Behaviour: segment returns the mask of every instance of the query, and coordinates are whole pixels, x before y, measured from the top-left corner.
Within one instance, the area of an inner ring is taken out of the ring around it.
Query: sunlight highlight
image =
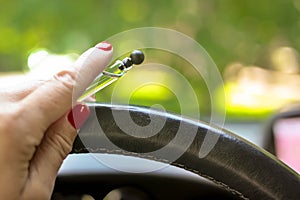
[[[53,54],[48,51],[44,49],[39,49],[34,51],[28,56],[27,63],[31,74],[38,75],[41,79],[48,78],[54,74],[60,71],[68,68],[72,66],[72,64],[75,60],[75,56],[71,54],[63,54],[61,55],[57,54]]]

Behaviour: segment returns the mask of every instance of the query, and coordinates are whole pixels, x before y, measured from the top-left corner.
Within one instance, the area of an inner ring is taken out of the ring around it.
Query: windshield
[[[99,40],[108,40],[121,33],[137,28],[157,27],[173,30],[193,40],[202,48],[201,53],[189,47],[184,47],[185,42],[173,40],[169,41],[179,49],[188,49],[189,58],[198,58],[210,61],[217,67],[217,73],[208,75],[197,70],[183,52],[149,46],[141,49],[145,54],[145,66],[137,67],[120,80],[107,87],[96,94],[97,101],[107,103],[142,105],[177,113],[190,117],[210,122],[212,115],[224,115],[226,119],[226,127],[236,132],[248,134],[250,139],[258,144],[257,134],[252,136],[250,132],[261,131],[261,124],[279,109],[286,105],[300,100],[298,89],[300,85],[299,73],[300,25],[300,3],[296,0],[241,1],[237,0],[223,1],[214,0],[208,1],[175,1],[171,0],[161,1],[157,0],[151,1],[140,0],[122,1],[46,1],[30,0],[20,1],[12,0],[1,2],[0,15],[0,75],[15,74],[31,71],[39,71],[39,77],[43,76],[47,77],[52,71],[60,70],[62,66],[69,67],[78,56],[82,52],[92,44],[96,44]],[[115,58],[127,56],[132,47],[142,47],[138,38],[125,39],[119,38],[118,43],[114,44]],[[168,37],[162,36],[155,36],[156,45],[168,42]],[[211,87],[207,82],[220,75],[222,79]],[[239,126],[247,122],[250,131]],[[206,63],[199,64],[207,69],[212,67]],[[7,84],[7,79],[2,79],[1,85]],[[181,113],[184,106],[185,112]]]

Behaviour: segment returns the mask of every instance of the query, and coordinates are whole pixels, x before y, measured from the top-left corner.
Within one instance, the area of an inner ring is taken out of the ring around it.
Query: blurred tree
[[[290,46],[299,51],[300,47],[300,4],[298,0],[266,0],[262,1],[254,0],[243,1],[237,0],[228,0],[224,1],[214,0],[189,0],[185,1],[179,0],[154,0],[150,1],[144,0],[87,0],[83,1],[63,0],[40,1],[36,0],[12,0],[8,1],[0,0],[0,71],[21,71],[27,69],[27,58],[30,53],[39,48],[44,48],[52,52],[61,54],[73,52],[80,53],[90,46],[115,34],[134,28],[151,26],[169,28],[179,31],[191,37],[200,43],[211,56],[221,71],[232,62],[239,61],[247,65],[256,65],[270,68],[269,51],[279,46]],[[209,104],[208,97],[205,84],[199,84],[199,80],[192,77],[193,71],[188,71],[177,60],[172,58],[168,64],[186,75],[199,95],[203,105]],[[102,96],[105,100],[105,90]]]
[[[28,0],[19,1],[15,0],[7,1],[0,0],[0,71],[8,71],[25,69],[28,52],[33,49],[43,47],[57,53],[74,52],[80,52],[91,45],[112,35],[133,28],[147,26],[154,26],[172,28],[188,35],[195,39],[206,48],[221,69],[230,62],[238,60],[247,63],[267,64],[262,62],[263,55],[274,45],[290,45],[297,49],[300,48],[299,34],[300,30],[300,7],[297,0],[285,0],[246,1],[232,0],[223,1],[213,0],[209,1],[201,0],[182,1],[178,0],[167,0],[163,1],[157,0],[148,1],[144,0],[113,1],[107,0],[89,0],[85,1],[59,0],[46,1]]]

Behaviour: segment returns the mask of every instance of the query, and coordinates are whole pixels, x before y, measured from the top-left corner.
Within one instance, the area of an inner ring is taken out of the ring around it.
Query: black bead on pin
[[[79,102],[85,100],[89,97],[93,95],[97,92],[109,85],[115,81],[119,78],[125,75],[128,70],[134,65],[138,65],[142,63],[144,60],[144,55],[142,51],[138,50],[134,50],[130,55],[130,56],[125,58],[121,61],[122,60],[117,60],[115,63],[107,67],[106,70],[99,74],[89,87],[88,87],[84,93],[78,100]]]
[[[125,68],[129,68],[133,65],[137,65],[141,64],[144,60],[144,55],[142,51],[138,50],[134,50],[130,55],[130,57],[127,57],[122,60],[122,65],[119,66],[120,71],[121,70],[124,70]]]

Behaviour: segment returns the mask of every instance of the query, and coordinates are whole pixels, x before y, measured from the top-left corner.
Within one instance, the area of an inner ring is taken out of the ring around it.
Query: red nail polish
[[[108,51],[110,51],[112,49],[112,45],[109,43],[105,41],[103,42],[102,42],[96,45],[95,47],[101,50]]]
[[[70,112],[68,115],[68,120],[72,126],[76,129],[79,129],[84,123],[87,119],[90,113],[89,107],[84,104],[77,104]]]

